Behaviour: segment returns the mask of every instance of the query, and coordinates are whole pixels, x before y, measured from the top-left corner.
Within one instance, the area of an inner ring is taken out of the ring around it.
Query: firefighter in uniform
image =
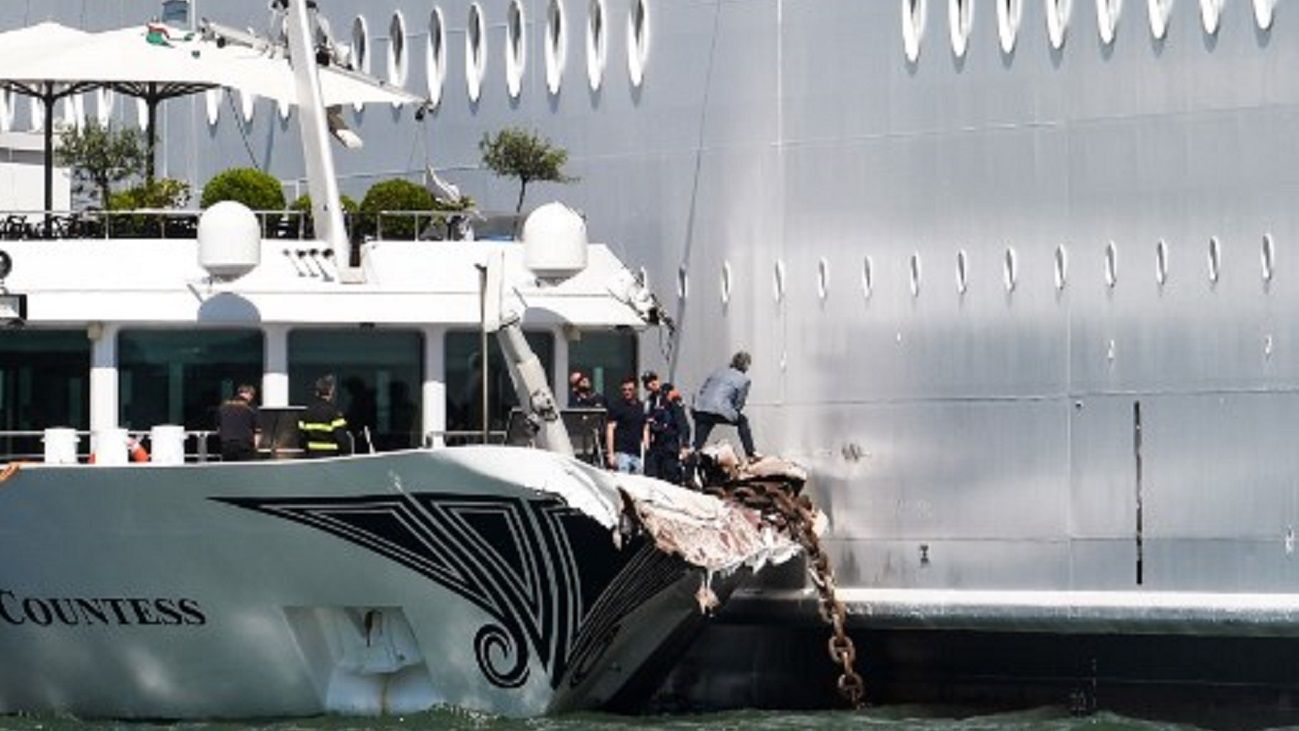
[[[307,457],[320,457],[352,454],[351,436],[347,429],[347,421],[334,403],[335,389],[334,377],[327,375],[318,379],[315,384],[315,399],[304,412],[298,423],[303,446]]]

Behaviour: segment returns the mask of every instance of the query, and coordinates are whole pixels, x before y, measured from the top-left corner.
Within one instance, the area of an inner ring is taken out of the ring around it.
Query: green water
[[[998,714],[957,717],[939,710],[913,707],[891,707],[860,712],[827,712],[805,713],[747,711],[702,715],[630,717],[589,714],[522,720],[506,719],[456,710],[442,710],[410,716],[381,719],[342,718],[334,717],[263,723],[190,723],[169,725],[111,722],[84,722],[73,719],[8,717],[0,718],[0,731],[154,731],[166,728],[181,731],[221,731],[250,728],[271,731],[405,731],[425,729],[443,731],[634,731],[640,729],[662,729],[668,731],[849,731],[1191,731],[1195,726],[1138,720],[1102,712],[1086,717],[1074,717],[1063,709],[1049,708]]]

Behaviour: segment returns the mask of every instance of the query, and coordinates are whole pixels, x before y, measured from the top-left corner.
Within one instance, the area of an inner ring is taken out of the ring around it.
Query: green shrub
[[[286,202],[282,187],[278,179],[262,171],[251,168],[235,168],[220,173],[211,179],[203,189],[200,206],[205,209],[221,201],[237,201],[255,211],[273,211],[284,210]]]
[[[422,186],[403,179],[394,179],[377,183],[368,190],[360,206],[361,218],[361,229],[364,234],[394,240],[413,240],[416,233],[430,222],[430,217],[420,217],[418,229],[415,215],[381,215],[385,212],[403,211],[430,212],[435,208],[432,195]]]
[[[313,213],[311,209],[311,199],[309,194],[302,194],[290,204],[289,209],[294,214],[290,219],[303,237],[310,238],[314,237],[314,228]],[[340,201],[344,214],[345,221],[350,229],[352,216],[359,211],[359,204],[353,199],[346,195],[340,195]]]
[[[191,192],[188,182],[172,179],[159,179],[111,194],[108,201],[108,211],[128,211],[146,209],[166,209],[183,208],[189,203]],[[159,237],[174,234],[184,225],[186,219],[161,215],[140,214],[127,216],[116,215],[110,216],[107,224],[112,235],[118,236]]]

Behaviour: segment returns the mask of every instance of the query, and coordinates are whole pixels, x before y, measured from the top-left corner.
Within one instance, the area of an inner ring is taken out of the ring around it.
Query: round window
[[[926,0],[901,0],[902,27],[904,46],[904,51],[908,60],[913,63],[918,62],[925,26],[927,5]]]
[[[607,50],[606,16],[604,0],[589,0],[586,42],[587,71],[589,84],[592,91],[597,91],[601,86],[606,62]]]
[[[466,81],[468,94],[472,102],[477,102],[480,97],[486,69],[486,28],[481,6],[476,2],[470,5],[469,11],[465,50],[466,62]]]
[[[521,92],[522,81],[526,63],[526,27],[524,11],[520,0],[511,0],[507,10],[505,61],[507,90],[511,98],[518,98]]]
[[[429,30],[425,47],[426,77],[426,87],[430,103],[435,107],[439,104],[446,74],[446,33],[443,13],[440,8],[434,8],[430,15],[429,22]]]
[[[957,252],[956,265],[956,279],[957,291],[959,295],[963,295],[967,292],[968,286],[968,256],[966,251],[962,249]]]
[[[1274,272],[1274,262],[1275,256],[1273,236],[1269,233],[1265,233],[1262,240],[1261,259],[1261,269],[1262,277],[1265,282],[1271,282]]]
[[[1058,50],[1064,46],[1072,11],[1072,0],[1046,0],[1046,15],[1048,34],[1052,47]]]
[[[648,59],[650,38],[648,0],[632,0],[628,20],[627,36],[628,42],[628,68],[631,81],[633,85],[639,87],[643,81],[646,65]]]
[[[395,11],[391,18],[389,26],[389,41],[387,57],[387,78],[390,83],[397,86],[403,86],[406,80],[408,67],[406,45],[407,41],[404,17],[401,11]]]
[[[867,254],[863,259],[860,279],[862,292],[865,299],[869,299],[873,292],[873,265],[872,258]]]
[[[369,36],[368,23],[364,16],[357,16],[352,25],[350,51],[353,69],[364,74],[369,74],[371,70],[371,63],[369,49]],[[361,101],[353,104],[355,111],[359,111],[365,106]]]
[[[1123,0],[1096,0],[1098,30],[1102,43],[1112,44],[1116,36],[1117,26],[1122,12]]]
[[[1009,54],[1013,51],[1016,44],[1018,31],[1021,23],[1023,7],[1023,0],[996,0],[998,23],[998,33],[1001,48],[1004,54]]]
[[[564,11],[564,7],[560,0],[550,0],[547,15],[545,55],[546,77],[547,88],[551,94],[557,94],[561,86],[562,74],[566,59],[567,49],[567,24]]]
[[[963,58],[967,49],[973,21],[973,8],[974,0],[949,0],[948,4],[949,26],[949,33],[953,53],[959,58]]]

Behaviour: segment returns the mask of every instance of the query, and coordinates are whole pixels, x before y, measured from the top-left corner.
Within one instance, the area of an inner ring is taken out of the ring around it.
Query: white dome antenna
[[[198,242],[198,263],[216,280],[226,281],[239,278],[256,268],[260,264],[261,230],[256,216],[248,207],[233,201],[223,201],[215,204],[203,212],[199,220],[197,236]]]
[[[564,204],[557,202],[552,202],[537,208],[527,218],[523,226],[522,239],[525,249],[525,266],[539,278],[549,280],[562,280],[572,277],[586,268],[588,259],[588,239],[585,221],[581,214]]]

